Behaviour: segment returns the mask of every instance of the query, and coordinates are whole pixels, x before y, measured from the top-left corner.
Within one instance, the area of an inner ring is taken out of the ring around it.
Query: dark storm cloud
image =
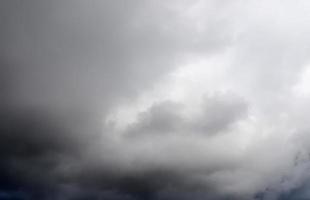
[[[36,195],[41,193],[59,183],[60,176],[57,172],[58,168],[66,167],[66,163],[62,160],[76,160],[81,151],[80,147],[88,145],[89,139],[85,137],[85,134],[81,132],[87,126],[88,129],[94,126],[85,123],[87,120],[76,119],[72,114],[69,118],[60,113],[55,114],[50,111],[31,108],[20,108],[14,107],[13,109],[6,108],[1,110],[1,121],[0,125],[1,135],[1,142],[0,140],[1,151],[0,155],[1,161],[1,187],[8,190],[26,192],[33,191]],[[93,128],[87,137],[93,138],[95,132]]]
[[[294,6],[285,1],[284,6],[279,6],[277,0],[261,3],[237,1],[233,3],[226,1],[136,1],[28,0],[3,0],[0,5],[0,199],[82,200],[87,199],[124,200],[212,199],[216,200],[229,199],[281,199],[308,198],[308,151],[308,97],[298,97],[292,87],[299,83],[299,76],[308,61],[308,30],[305,25],[308,12],[298,10],[307,6]],[[174,79],[173,74],[188,65],[193,67],[184,73],[185,81],[181,77]],[[119,109],[124,123],[117,127],[119,118],[113,119]],[[302,17],[297,20],[286,16],[287,11]],[[275,15],[267,10],[275,6],[278,10]],[[144,97],[149,102],[139,104]],[[269,19],[277,25],[271,27]],[[196,86],[187,88],[189,82]],[[209,61],[201,64],[197,60]]]
[[[146,171],[135,175],[123,172],[117,173],[113,170],[105,157],[114,157],[108,152],[103,152],[103,158],[89,158],[89,153],[94,149],[98,149],[96,140],[109,133],[105,132],[101,121],[110,107],[125,98],[132,98],[142,90],[148,88],[161,74],[174,68],[177,63],[183,60],[179,57],[189,50],[202,51],[225,45],[225,39],[204,41],[211,47],[196,48],[195,41],[188,40],[186,35],[197,34],[179,24],[168,31],[165,26],[174,25],[174,21],[179,19],[169,3],[113,1],[40,1],[32,0],[27,2],[17,1],[2,1],[0,6],[1,26],[0,44],[1,58],[1,121],[0,125],[1,131],[1,188],[8,191],[7,198],[17,192],[26,193],[25,199],[81,199],[85,198],[98,199],[129,199],[149,197],[171,182],[176,185],[179,175],[170,177],[168,171],[161,175],[153,174]],[[78,189],[63,189],[62,184],[68,185]],[[108,149],[109,137],[102,147]],[[175,33],[180,31],[184,33],[176,38]],[[88,190],[83,187],[95,188],[99,191]],[[165,21],[170,16],[174,16],[172,21]],[[219,37],[211,30],[210,36]],[[86,165],[89,159],[94,166]]]

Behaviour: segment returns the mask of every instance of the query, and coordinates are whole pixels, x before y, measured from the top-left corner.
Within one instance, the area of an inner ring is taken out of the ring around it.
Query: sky
[[[184,0],[52,0],[1,0],[0,8],[0,200],[217,200],[305,200],[310,198],[310,2],[306,0]]]

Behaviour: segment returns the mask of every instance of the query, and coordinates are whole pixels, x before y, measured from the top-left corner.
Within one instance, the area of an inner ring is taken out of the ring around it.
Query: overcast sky
[[[0,5],[0,199],[9,200],[199,200],[305,200],[310,198],[310,1],[306,0],[90,0],[1,0]]]

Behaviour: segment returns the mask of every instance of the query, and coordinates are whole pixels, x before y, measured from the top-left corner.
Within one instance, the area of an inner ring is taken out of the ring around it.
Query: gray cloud
[[[184,105],[167,101],[154,104],[148,110],[138,114],[138,121],[129,125],[129,129],[127,134],[131,135],[142,134],[140,135],[157,134],[197,134],[212,135],[223,131],[244,116],[247,109],[246,103],[241,99],[232,95],[216,95],[212,96],[207,96],[203,98],[203,102],[198,113],[190,117],[183,113]]]
[[[93,1],[70,0],[62,1],[31,0],[27,1],[7,0],[0,2],[0,199],[126,199],[130,200],[143,199],[163,200],[168,199],[307,199],[309,182],[309,126],[307,122],[309,114],[309,94],[307,84],[309,64],[308,47],[310,30],[307,25],[310,18],[308,1],[291,2],[287,1],[198,1]]]

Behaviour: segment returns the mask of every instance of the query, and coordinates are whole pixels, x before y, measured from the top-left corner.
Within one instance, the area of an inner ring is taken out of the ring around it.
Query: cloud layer
[[[309,135],[309,84],[310,4],[305,0],[293,1],[228,1],[224,0],[192,1],[98,1],[68,0],[64,1],[30,0],[26,2],[15,0],[5,0],[0,3],[0,164],[0,199],[22,199],[65,200],[94,199],[133,200],[148,199],[152,200],[189,199],[242,199],[247,200],[309,199],[309,158],[310,148]]]

